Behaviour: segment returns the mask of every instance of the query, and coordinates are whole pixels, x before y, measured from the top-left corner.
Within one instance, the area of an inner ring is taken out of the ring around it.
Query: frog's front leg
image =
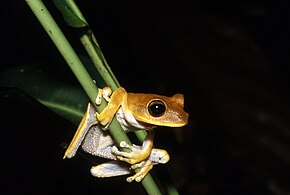
[[[118,148],[114,146],[112,148],[112,153],[115,154],[116,158],[122,161],[124,161],[130,164],[135,164],[140,162],[143,161],[148,158],[151,153],[153,147],[154,135],[154,131],[147,131],[147,135],[142,145],[142,147],[138,147],[134,145],[132,146],[128,144],[124,141],[121,142],[120,145],[121,148],[127,148],[131,150],[130,152],[126,152],[118,150]]]
[[[124,101],[127,101],[127,93],[125,89],[121,87],[112,93],[111,97],[109,97],[111,93],[112,92],[108,89],[110,88],[104,88],[99,94],[101,94],[102,94],[104,98],[108,101],[108,105],[105,108],[100,114],[98,113],[96,113],[96,117],[100,122],[103,126],[107,126],[112,120],[118,110]],[[100,101],[99,95],[98,96],[95,102],[99,103]]]

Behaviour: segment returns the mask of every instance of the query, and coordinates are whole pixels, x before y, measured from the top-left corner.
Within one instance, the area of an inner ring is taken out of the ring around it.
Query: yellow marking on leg
[[[119,87],[116,91],[115,90],[111,96],[110,101],[106,107],[100,114],[96,114],[97,119],[98,119],[103,126],[105,126],[110,122],[111,122],[116,113],[124,101],[126,101],[127,97],[127,93],[124,88]]]

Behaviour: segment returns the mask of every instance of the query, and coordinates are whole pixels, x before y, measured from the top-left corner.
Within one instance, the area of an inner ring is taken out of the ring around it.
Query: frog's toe
[[[132,158],[133,156],[134,155],[130,152],[125,152],[121,151],[115,146],[113,146],[111,150],[112,153],[120,157]],[[124,148],[123,146],[122,148]]]
[[[96,105],[100,105],[102,100],[102,92],[103,94],[102,89],[99,88],[98,91],[98,93],[95,101]]]
[[[136,183],[137,182],[143,181],[141,180],[147,175],[142,175],[135,178]]]
[[[110,102],[111,101],[110,97],[112,93],[112,91],[110,87],[104,87],[102,91],[102,94],[104,98],[107,102]]]
[[[124,162],[131,164],[134,164],[138,162],[136,159],[124,157],[122,156],[116,156],[117,159]]]
[[[140,182],[146,175],[147,174],[143,175],[144,174],[139,175],[137,172],[136,174],[127,178],[126,181],[130,183],[135,180],[136,182]]]
[[[119,155],[119,151],[120,152],[116,146],[112,146],[111,152],[114,154]]]
[[[135,164],[133,164],[130,168],[134,170],[135,169],[144,167],[144,166],[146,163],[146,161],[142,161],[142,162]]]
[[[122,141],[120,143],[120,147],[124,148],[128,148],[130,149],[133,147],[131,146],[127,143],[128,142]]]
[[[133,181],[134,181],[134,177],[132,176],[130,177],[129,177],[125,180],[130,183]]]
[[[140,171],[134,175],[130,177],[127,178],[127,182],[131,182],[135,180],[137,182],[143,181],[142,180],[148,173],[153,167],[152,162],[150,161],[143,161],[145,162],[142,167]]]

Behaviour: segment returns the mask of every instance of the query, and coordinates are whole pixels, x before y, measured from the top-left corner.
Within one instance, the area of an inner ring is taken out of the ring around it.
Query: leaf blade
[[[80,87],[69,83],[64,81],[60,81],[55,73],[49,70],[37,65],[24,65],[16,68],[12,68],[4,71],[0,73],[0,85],[4,86],[13,87],[17,88],[25,92],[47,107],[55,113],[61,116],[74,123],[78,123],[81,119],[85,111],[88,100],[86,95]]]
[[[75,4],[74,1],[68,0],[54,0],[54,3],[55,5],[59,10],[61,12],[66,23],[71,26],[76,28],[88,26],[88,24],[83,16]]]

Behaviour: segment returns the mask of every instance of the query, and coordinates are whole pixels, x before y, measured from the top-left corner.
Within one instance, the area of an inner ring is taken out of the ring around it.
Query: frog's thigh
[[[70,144],[67,149],[63,158],[71,158],[75,155],[77,150],[84,138],[91,126],[97,122],[94,116],[95,112],[96,112],[93,106],[89,103],[87,109],[87,110],[80,124],[79,125],[77,130]]]
[[[114,91],[110,99],[110,101],[106,107],[101,113],[96,115],[97,119],[101,122],[101,124],[105,126],[106,125],[111,121],[121,105],[122,105],[123,102],[126,101],[127,95],[127,93],[125,89],[121,87]]]

